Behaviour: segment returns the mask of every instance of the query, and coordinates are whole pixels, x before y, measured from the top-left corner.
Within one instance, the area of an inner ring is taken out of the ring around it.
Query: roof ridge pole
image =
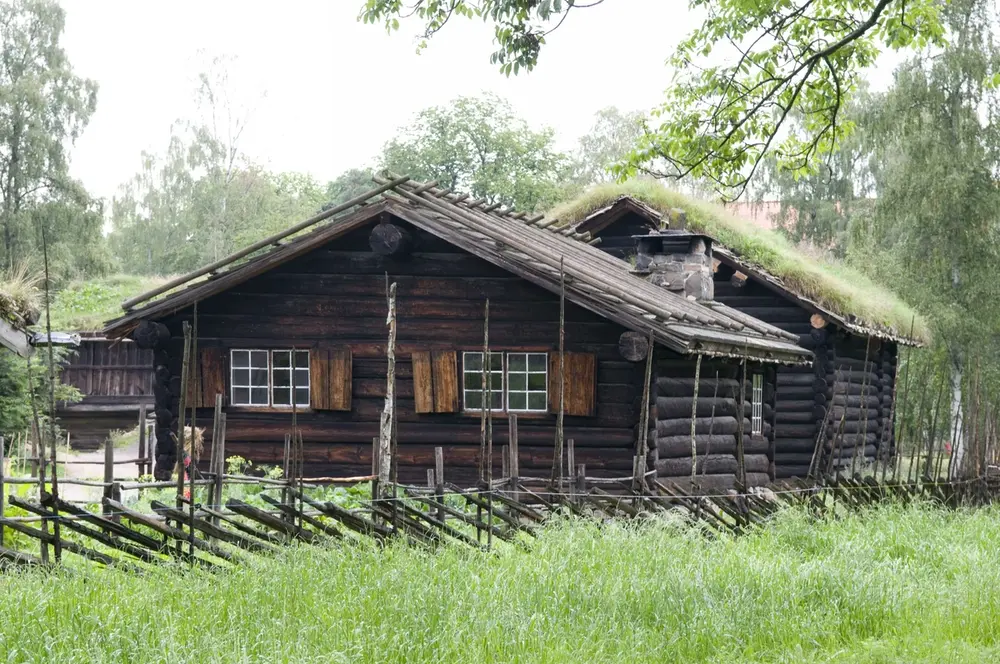
[[[373,197],[408,181],[409,177],[400,176],[382,184],[369,191],[327,210],[321,212],[281,232],[270,236],[215,262],[171,280],[160,286],[122,302],[122,310],[129,310],[137,304],[150,299],[200,276],[216,270],[288,236],[366,201]]]
[[[542,249],[541,244],[561,254],[570,252],[581,261],[589,262],[590,272],[581,272],[575,278],[607,291],[619,299],[640,307],[668,321],[687,321],[717,326],[725,330],[739,331],[746,328],[741,324],[699,305],[692,305],[682,298],[650,284],[649,289],[655,289],[658,296],[672,296],[677,311],[671,312],[664,308],[615,286],[614,281],[621,276],[616,272],[621,268],[617,263],[603,266],[608,270],[601,270],[601,264],[591,259],[602,255],[613,261],[610,256],[598,251],[581,255],[583,244],[557,240],[554,234],[534,229],[523,224],[517,224],[518,231],[531,233],[539,240],[538,247],[527,245],[518,249],[533,259],[553,268],[557,265],[554,257]],[[459,214],[471,224],[475,225],[476,230],[494,239],[507,243],[511,242],[513,230],[501,226],[505,223],[517,223],[501,217],[478,218],[473,211],[454,206],[450,211],[441,201],[419,197],[404,187],[394,189],[405,198],[417,201],[438,212],[447,215]]]

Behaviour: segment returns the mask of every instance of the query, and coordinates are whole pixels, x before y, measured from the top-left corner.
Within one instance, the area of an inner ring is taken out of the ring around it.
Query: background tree
[[[591,128],[578,139],[578,147],[574,156],[574,179],[584,185],[611,181],[615,178],[610,168],[629,154],[643,133],[644,114],[639,111],[622,111],[613,105],[595,113],[595,121]]]
[[[773,153],[781,168],[803,174],[814,171],[823,157],[854,131],[854,125],[843,118],[843,106],[856,90],[865,69],[872,66],[882,50],[943,44],[942,7],[948,3],[937,0],[800,0],[776,3],[753,0],[689,0],[689,8],[706,16],[704,23],[683,40],[670,60],[674,75],[665,99],[627,162],[615,169],[619,178],[645,172],[662,177],[681,178],[690,176],[712,182],[720,192],[732,197],[741,195],[766,154]],[[623,3],[520,0],[366,0],[361,11],[362,21],[383,23],[391,31],[399,28],[401,19],[410,18],[424,22],[424,42],[457,17],[480,18],[494,25],[497,50],[491,57],[507,75],[534,67],[547,34],[565,22],[575,10],[597,6],[623,8]],[[802,132],[785,133],[786,123],[796,113],[802,118]]]
[[[384,146],[379,162],[379,167],[420,179],[438,181],[440,185],[528,211],[548,206],[564,194],[570,166],[568,157],[554,149],[554,131],[550,128],[532,130],[525,121],[517,116],[508,102],[492,94],[479,97],[460,97],[445,106],[431,107],[420,112],[413,122]]]
[[[97,84],[76,75],[60,42],[65,22],[64,10],[53,0],[15,0],[0,4],[0,202],[0,248],[2,263],[9,267],[18,261],[40,253],[40,235],[37,222],[52,220],[48,236],[54,256],[52,272],[57,279],[107,267],[100,231],[100,209],[81,186],[69,177],[67,149],[85,127],[96,107]]]

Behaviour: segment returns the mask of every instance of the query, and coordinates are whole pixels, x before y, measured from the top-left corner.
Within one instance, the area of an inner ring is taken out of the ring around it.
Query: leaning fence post
[[[579,496],[579,501],[582,502],[582,496],[587,493],[586,484],[586,468],[585,464],[579,464],[576,469],[576,491]]]
[[[146,418],[146,404],[140,404],[139,408],[138,427],[138,449],[137,470],[140,476],[145,475],[145,463],[147,456]]]
[[[573,438],[566,440],[566,459],[567,463],[566,472],[566,476],[571,479],[574,476],[576,468],[575,453],[575,443]]]
[[[510,487],[513,494],[512,496],[514,500],[518,500],[519,496],[517,491],[519,483],[519,459],[518,436],[518,423],[516,414],[509,414],[509,465]]]
[[[103,496],[106,500],[102,501],[102,511],[105,516],[111,516],[111,509],[107,501],[114,499],[112,486],[114,478],[114,444],[112,439],[109,437],[105,440],[104,451],[103,484]]]
[[[434,448],[435,474],[435,488],[436,500],[443,505],[438,508],[438,519],[444,522],[445,518],[445,511],[443,506],[444,500],[444,471],[443,448],[439,446]]]
[[[5,470],[5,460],[4,437],[0,435],[0,518],[4,517],[4,512],[5,496],[4,492],[5,488],[4,484]],[[4,542],[4,527],[1,521],[0,523],[0,546],[3,546]]]

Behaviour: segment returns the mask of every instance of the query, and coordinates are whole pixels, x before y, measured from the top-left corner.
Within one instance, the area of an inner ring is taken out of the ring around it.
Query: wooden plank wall
[[[397,283],[398,330],[396,364],[401,480],[425,481],[425,469],[434,466],[433,447],[443,445],[449,480],[466,480],[475,478],[480,436],[479,414],[415,412],[412,353],[439,350],[482,350],[482,306],[490,298],[490,339],[493,350],[526,348],[554,352],[558,341],[558,297],[400,221],[414,237],[414,252],[408,260],[383,259],[371,251],[368,239],[370,228],[364,228],[199,305],[199,347],[276,348],[323,346],[349,349],[352,355],[351,410],[300,413],[298,420],[303,437],[308,475],[367,474],[371,467],[371,445],[386,392],[386,274]],[[566,309],[566,350],[596,355],[596,411],[593,417],[565,417],[565,437],[575,439],[576,462],[586,464],[589,475],[630,475],[644,366],[624,361],[618,353],[618,339],[624,329],[568,302]],[[266,464],[280,464],[291,417],[288,411],[272,412],[228,407],[226,452]],[[518,414],[522,475],[546,474],[550,471],[556,415]],[[175,376],[180,374],[181,321],[192,317],[189,310],[165,320],[172,333],[171,347],[163,355]],[[508,441],[506,417],[494,417],[495,467],[499,473],[501,448]],[[201,423],[209,424],[211,411],[203,408],[198,416]]]
[[[151,396],[153,374],[152,351],[139,349],[135,344],[127,340],[111,342],[103,340],[83,339],[78,350],[73,354],[62,372],[62,382],[75,387],[86,397]]]

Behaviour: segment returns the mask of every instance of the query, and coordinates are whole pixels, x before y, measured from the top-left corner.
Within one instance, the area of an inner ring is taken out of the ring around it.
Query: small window
[[[292,408],[292,385],[294,379],[295,403],[296,407],[306,408],[310,406],[309,350],[295,351],[294,366],[292,366],[292,350],[231,350],[231,405],[238,406]]]
[[[501,352],[490,352],[489,382],[491,408],[495,411],[526,412],[546,412],[548,408],[548,353],[509,352],[505,354]],[[464,352],[463,357],[463,402],[465,410],[481,410],[484,399],[482,393],[483,352]]]
[[[546,411],[548,407],[548,396],[547,392],[548,378],[547,371],[548,357],[546,353],[507,353],[507,410],[512,411]]]
[[[482,410],[484,401],[482,390],[483,364],[483,352],[464,352],[463,357],[463,402],[465,410]],[[502,411],[504,401],[503,360],[503,354],[498,352],[490,352],[490,366],[486,369],[490,395],[491,410]]]
[[[762,416],[763,394],[763,378],[762,374],[754,374],[752,378],[751,424],[751,435],[762,435],[762,426],[763,420]]]

